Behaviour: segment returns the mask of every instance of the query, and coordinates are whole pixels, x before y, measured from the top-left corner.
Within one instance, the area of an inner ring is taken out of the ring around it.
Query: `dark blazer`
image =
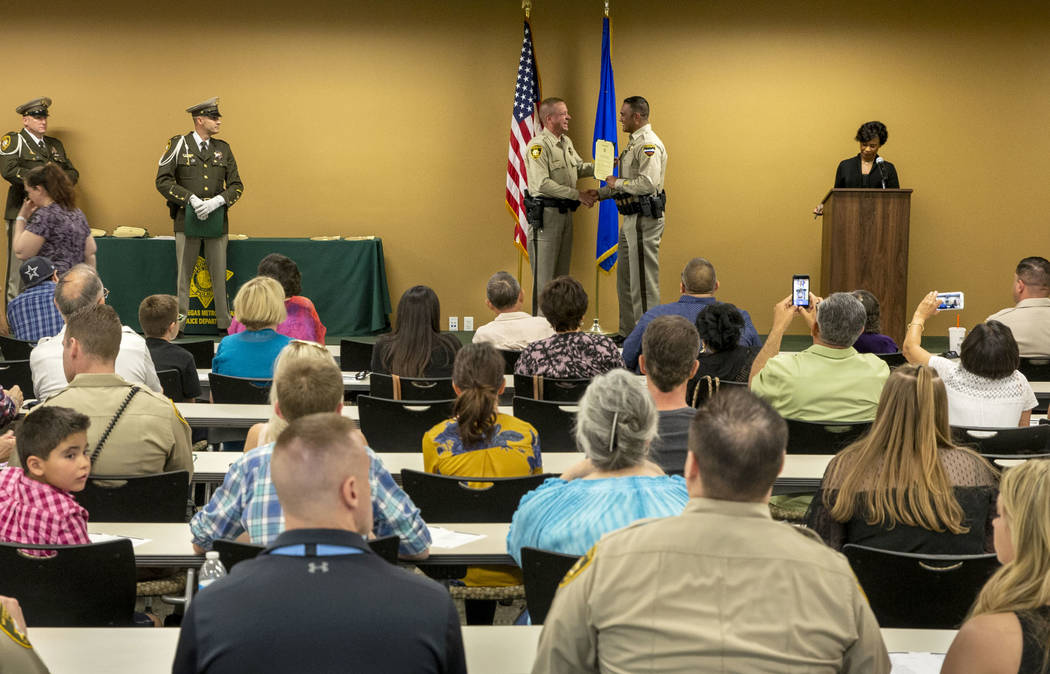
[[[861,171],[861,161],[859,152],[856,156],[841,161],[836,172],[834,188],[882,188],[882,177],[879,172],[879,165],[876,164],[868,175],[863,175]],[[899,189],[900,185],[897,173],[893,164],[887,161],[883,161],[880,166],[885,177],[885,187],[889,189]]]

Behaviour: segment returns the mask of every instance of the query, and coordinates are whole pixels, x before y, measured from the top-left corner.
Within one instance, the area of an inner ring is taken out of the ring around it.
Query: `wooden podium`
[[[907,306],[907,280],[911,189],[831,189],[824,199],[820,296],[826,297],[833,292],[865,289],[875,294],[881,305],[881,333],[891,336],[899,345],[903,342],[907,314],[912,308]]]

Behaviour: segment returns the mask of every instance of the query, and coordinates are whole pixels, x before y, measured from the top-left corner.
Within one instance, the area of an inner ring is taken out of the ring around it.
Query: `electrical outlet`
[[[458,317],[454,316],[450,316],[448,320],[449,322],[449,331],[459,331],[459,326]]]
[[[463,322],[463,327],[464,331],[474,331],[474,318],[471,316],[465,316]]]

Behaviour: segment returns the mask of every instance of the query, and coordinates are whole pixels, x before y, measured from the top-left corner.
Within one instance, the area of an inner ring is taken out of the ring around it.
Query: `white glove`
[[[189,204],[194,210],[198,209],[203,202],[204,201],[195,195],[190,195],[189,200]]]
[[[201,206],[196,209],[198,218],[203,219],[207,218],[210,214],[222,206],[226,202],[222,196],[218,196],[211,199],[205,200],[202,202]]]

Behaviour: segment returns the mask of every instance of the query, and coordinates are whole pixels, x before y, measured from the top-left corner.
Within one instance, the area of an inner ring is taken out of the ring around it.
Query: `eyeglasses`
[[[110,293],[109,289],[103,287],[103,298],[104,302],[108,297]]]

